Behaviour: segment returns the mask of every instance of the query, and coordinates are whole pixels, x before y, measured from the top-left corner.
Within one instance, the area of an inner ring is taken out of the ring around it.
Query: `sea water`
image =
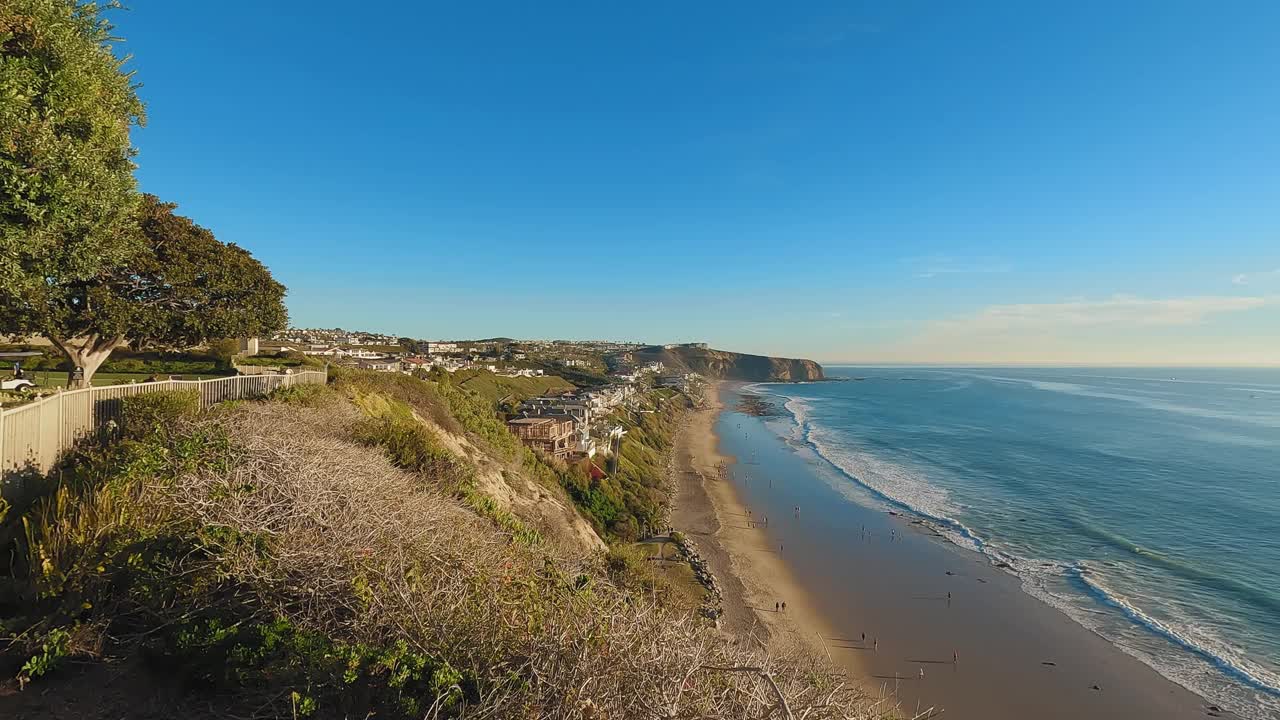
[[[1020,577],[1023,588],[1178,683],[1248,718],[1280,718],[1280,370],[1196,369],[950,369],[834,367],[827,373],[839,382],[754,385],[747,390],[773,397],[787,415],[769,426],[824,458],[840,481],[859,488],[849,499],[917,514],[954,543],[985,553],[992,563]]]

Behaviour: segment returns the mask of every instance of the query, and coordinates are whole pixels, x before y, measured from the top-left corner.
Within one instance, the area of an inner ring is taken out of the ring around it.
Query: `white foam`
[[[1255,387],[1230,387],[1229,390],[1247,393],[1280,394],[1280,390],[1272,389],[1267,389]]]
[[[1141,641],[1128,641],[1109,630],[1091,605],[1082,606],[1078,599],[1060,596],[1041,586],[1028,588],[1033,594],[1066,614],[1080,624],[1104,637],[1125,653],[1143,662],[1167,678],[1200,695],[1212,698],[1226,708],[1251,720],[1275,718],[1280,711],[1280,677],[1219,640],[1211,630],[1193,624],[1159,620],[1143,610],[1140,602],[1129,599],[1112,587],[1097,570],[1081,562],[1069,568],[1069,572],[1103,602],[1117,609],[1134,624],[1187,650],[1192,655],[1168,653],[1160,649],[1143,648]]]
[[[838,491],[855,500],[846,492],[849,488],[840,486],[851,480],[879,495],[882,499],[929,520],[936,531],[957,545],[981,552],[985,543],[978,535],[954,517],[956,511],[946,490],[931,483],[921,472],[882,459],[841,442],[834,433],[822,426],[809,421],[811,407],[805,399],[791,397],[784,406],[795,416],[802,441],[807,441],[817,454],[841,472],[846,478],[845,482],[832,485]]]
[[[788,398],[784,404],[784,408],[793,416],[795,422],[792,427],[791,440],[800,443],[804,443],[807,430],[810,405],[805,399],[791,396],[783,396]]]
[[[1018,556],[981,537],[954,517],[957,513],[946,490],[930,483],[924,471],[889,462],[851,445],[847,439],[811,420],[813,407],[808,398],[785,396],[784,406],[796,420],[791,433],[837,470],[844,477],[824,477],[833,488],[854,502],[867,501],[856,485],[867,489],[888,505],[901,507],[919,516],[940,535],[957,546],[975,550],[1020,579],[1024,591],[1056,609],[1171,680],[1251,720],[1280,717],[1279,677],[1218,640],[1211,631],[1193,626],[1177,627],[1157,620],[1111,588],[1083,561],[1072,565]],[[1097,601],[1077,592],[1054,592],[1053,587],[1064,586],[1068,577],[1080,580],[1099,598],[1128,617],[1131,629],[1143,628],[1185,648],[1190,653],[1172,653],[1143,648],[1142,637],[1126,638],[1106,621],[1114,618],[1098,611]],[[1094,393],[1079,385],[1010,378],[1006,381],[1043,385],[1045,391]]]
[[[950,385],[939,390],[936,392],[953,392],[966,389],[972,386],[972,380],[965,378],[953,385]]]

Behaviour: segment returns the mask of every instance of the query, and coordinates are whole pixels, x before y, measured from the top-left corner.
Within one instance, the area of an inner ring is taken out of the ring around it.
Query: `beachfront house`
[[[569,416],[537,416],[517,418],[507,422],[508,429],[520,439],[524,444],[554,457],[565,458],[574,448],[574,422]]]
[[[520,411],[524,414],[531,416],[561,414],[572,417],[576,423],[584,427],[589,426],[592,418],[592,402],[588,397],[568,396],[543,396],[531,398],[521,404]]]

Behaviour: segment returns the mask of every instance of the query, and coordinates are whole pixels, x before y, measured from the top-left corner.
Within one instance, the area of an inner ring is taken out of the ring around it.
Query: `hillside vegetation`
[[[82,449],[31,506],[9,508],[2,520],[0,673],[15,680],[0,695],[0,717],[149,717],[484,718],[864,717],[858,694],[814,660],[765,658],[751,645],[733,645],[672,597],[645,568],[607,548],[567,498],[560,469],[532,455],[508,435],[486,399],[452,384],[399,376],[345,371],[329,387],[290,387],[269,401],[230,403],[200,414],[192,394],[161,393],[126,399],[118,441]],[[638,454],[630,473],[657,459]],[[633,433],[661,433],[640,423]]]
[[[673,390],[653,390],[642,397],[637,413],[618,412],[609,419],[635,433],[624,443],[619,472],[611,476],[593,478],[585,463],[569,464],[528,450],[508,431],[493,402],[507,396],[492,392],[488,397],[473,390],[476,378],[503,382],[528,379],[436,371],[420,382],[404,376],[351,373],[340,376],[339,386],[353,381],[376,384],[416,407],[443,426],[462,430],[488,447],[491,457],[517,465],[520,473],[546,486],[562,488],[600,538],[630,540],[639,537],[641,526],[653,527],[666,517],[665,460],[679,416],[689,407],[687,397]],[[546,384],[553,388],[565,382],[561,378],[547,377]],[[503,391],[508,393],[513,386],[506,385]]]
[[[527,377],[508,377],[495,374],[487,370],[465,369],[452,372],[452,382],[479,395],[492,403],[518,403],[529,398],[556,392],[575,390],[575,385],[561,377],[550,375]]]

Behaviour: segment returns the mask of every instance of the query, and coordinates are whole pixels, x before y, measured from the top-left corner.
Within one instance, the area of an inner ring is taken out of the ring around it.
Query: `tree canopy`
[[[99,4],[82,0],[5,0],[0,5],[0,334],[46,335],[84,374],[84,385],[112,350],[125,344],[183,346],[218,338],[256,335],[285,326],[284,289],[248,251],[219,242],[209,231],[172,212],[175,206],[137,193],[130,130],[144,121],[143,107],[125,60],[114,55],[112,26],[102,17]]]
[[[210,231],[173,212],[176,206],[144,194],[136,222],[143,248],[122,265],[101,272],[89,280],[47,286],[14,309],[24,327],[37,328],[60,348],[88,377],[113,349],[128,344],[179,347],[198,344],[210,339],[261,335],[285,327],[288,318],[283,302],[285,288],[245,249],[218,241]]]
[[[41,286],[86,280],[126,259],[140,244],[134,217],[138,205],[130,130],[144,121],[144,109],[123,60],[113,55],[111,25],[102,18],[97,4],[71,0],[4,0],[0,5],[0,332],[28,332],[40,329],[20,326],[8,309]]]

